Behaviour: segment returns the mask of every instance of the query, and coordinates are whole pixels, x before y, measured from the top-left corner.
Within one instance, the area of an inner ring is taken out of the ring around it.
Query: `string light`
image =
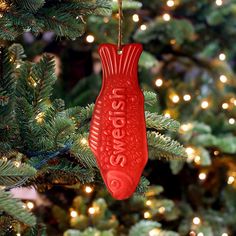
[[[147,27],[145,24],[142,24],[140,27],[141,30],[144,31],[148,28]]]
[[[192,129],[193,127],[194,126],[190,123],[186,124],[184,124],[180,126],[180,131],[185,132],[186,132]]]
[[[165,207],[161,207],[158,209],[159,213],[163,214],[166,210]]]
[[[21,236],[21,234],[19,233],[17,233],[16,236]]]
[[[192,147],[188,147],[185,149],[187,154],[190,155],[196,152],[195,151]]]
[[[167,3],[166,3],[168,7],[173,7],[175,4],[176,3],[172,0],[168,0]]]
[[[199,217],[194,217],[193,220],[193,224],[198,225],[202,222],[201,221]]]
[[[171,118],[171,115],[169,111],[165,111],[164,114],[165,117],[170,118]]]
[[[80,142],[82,145],[86,145],[88,142],[86,138],[82,138],[80,141]]]
[[[174,103],[178,103],[180,99],[178,95],[173,95],[171,98],[172,102]]]
[[[6,156],[4,156],[0,159],[5,162],[8,160]]]
[[[165,14],[164,13],[162,17],[164,21],[170,21],[171,18],[170,14],[166,13]]]
[[[16,69],[17,69],[21,67],[22,66],[18,63],[17,62]]]
[[[215,156],[219,155],[220,152],[216,150],[215,152],[214,150],[214,154]]]
[[[159,236],[160,232],[160,229],[151,229],[153,230],[149,231],[149,236]]]
[[[77,211],[73,210],[70,212],[70,216],[73,218],[77,217],[78,215]]]
[[[190,101],[191,99],[191,95],[190,94],[186,94],[183,96],[183,100],[186,101]]]
[[[34,207],[34,203],[29,201],[29,202],[26,203],[26,207],[30,210],[32,210]]]
[[[222,6],[223,2],[222,0],[216,0],[216,2],[215,2],[217,6]]]
[[[202,109],[206,109],[210,106],[209,105],[208,101],[204,100],[206,101],[202,101],[201,105]]]
[[[205,235],[201,232],[196,235],[198,236],[203,236]]]
[[[132,17],[133,21],[135,22],[139,22],[139,18],[138,14],[134,14]]]
[[[194,159],[194,161],[196,164],[200,164],[201,158],[198,154]]]
[[[220,78],[219,78],[222,83],[226,83],[228,79],[225,75],[221,75]]]
[[[156,79],[155,84],[157,87],[161,87],[163,84],[163,80],[161,78],[157,78],[159,79]]]
[[[40,112],[40,114],[39,112],[35,118],[35,119],[37,123],[42,123],[44,120],[44,112]]]
[[[226,110],[227,109],[229,108],[229,104],[227,103],[223,103],[222,106],[222,108]]]
[[[88,209],[88,213],[92,215],[95,214],[95,208],[93,207],[91,207]]]
[[[150,212],[146,211],[145,213],[144,211],[144,218],[146,219],[151,218],[151,216]]]
[[[194,231],[190,231],[189,236],[196,236],[196,233]]]
[[[89,193],[93,192],[93,188],[89,187],[91,186],[86,186],[85,188],[85,192],[88,193]]]
[[[219,58],[221,61],[225,61],[226,59],[226,55],[224,53],[220,53],[222,54],[219,54]]]
[[[96,38],[92,35],[87,35],[86,37],[86,41],[89,43],[93,43],[95,39]]]
[[[234,176],[229,176],[227,182],[229,185],[233,184],[235,180]]]
[[[18,169],[20,166],[21,162],[19,161],[14,161],[13,163]]]
[[[235,119],[234,118],[230,118],[229,120],[229,124],[233,125],[234,123],[235,125]]]
[[[205,180],[207,176],[206,173],[200,173],[198,177],[199,179],[203,181],[204,180]]]
[[[223,233],[222,236],[228,236],[228,234],[227,233]]]
[[[175,45],[176,44],[176,40],[175,39],[171,39],[170,42],[171,45]]]
[[[152,202],[151,200],[147,200],[146,203],[147,206],[151,206]]]

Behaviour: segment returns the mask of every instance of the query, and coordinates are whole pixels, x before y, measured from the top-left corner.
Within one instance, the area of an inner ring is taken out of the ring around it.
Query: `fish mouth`
[[[129,176],[125,173],[119,171],[113,170],[112,170],[107,173],[106,178],[107,181],[106,181],[108,189],[111,194],[115,199],[119,200],[123,200],[128,198],[132,196],[133,192],[134,192],[136,187],[131,177]]]

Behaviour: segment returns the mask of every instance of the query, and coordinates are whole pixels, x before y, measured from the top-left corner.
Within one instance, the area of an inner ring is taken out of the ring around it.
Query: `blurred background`
[[[123,0],[123,43],[139,42],[143,44],[144,50],[139,63],[139,81],[142,89],[156,93],[158,98],[155,107],[159,113],[177,120],[181,123],[179,131],[174,137],[186,147],[187,157],[186,161],[172,160],[168,162],[154,158],[148,162],[144,174],[150,182],[150,186],[144,196],[136,196],[124,201],[116,201],[110,197],[103,185],[94,183],[73,188],[62,186],[49,187],[44,193],[30,192],[25,200],[26,207],[40,218],[42,225],[41,235],[46,235],[46,230],[43,225],[47,226],[47,235],[82,236],[188,236],[231,236],[236,235],[236,109],[236,79],[235,75],[236,43],[236,0],[230,0],[145,0],[139,1]],[[29,60],[37,62],[46,51],[55,57],[57,79],[53,93],[53,98],[64,98],[67,107],[85,106],[96,101],[101,87],[101,64],[97,50],[99,43],[117,43],[117,2],[113,0],[113,16],[89,16],[86,20],[86,30],[82,37],[72,40],[57,37],[53,32],[46,32],[36,36],[27,31],[15,41],[22,43]]]

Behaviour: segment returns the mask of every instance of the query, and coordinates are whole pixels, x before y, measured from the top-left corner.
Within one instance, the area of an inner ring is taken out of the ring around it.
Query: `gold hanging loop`
[[[122,4],[122,0],[118,0],[118,22],[119,20],[118,25],[118,46],[117,44],[118,48],[118,53],[122,53],[122,36],[123,38],[122,31],[122,23],[123,19]]]

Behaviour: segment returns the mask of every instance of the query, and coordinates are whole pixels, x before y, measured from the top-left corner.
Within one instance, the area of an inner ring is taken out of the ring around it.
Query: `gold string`
[[[118,21],[119,19],[118,26],[118,46],[117,44],[118,48],[118,53],[121,53],[122,51],[122,36],[123,38],[122,31],[122,22],[123,18],[122,5],[122,0],[118,0]]]

